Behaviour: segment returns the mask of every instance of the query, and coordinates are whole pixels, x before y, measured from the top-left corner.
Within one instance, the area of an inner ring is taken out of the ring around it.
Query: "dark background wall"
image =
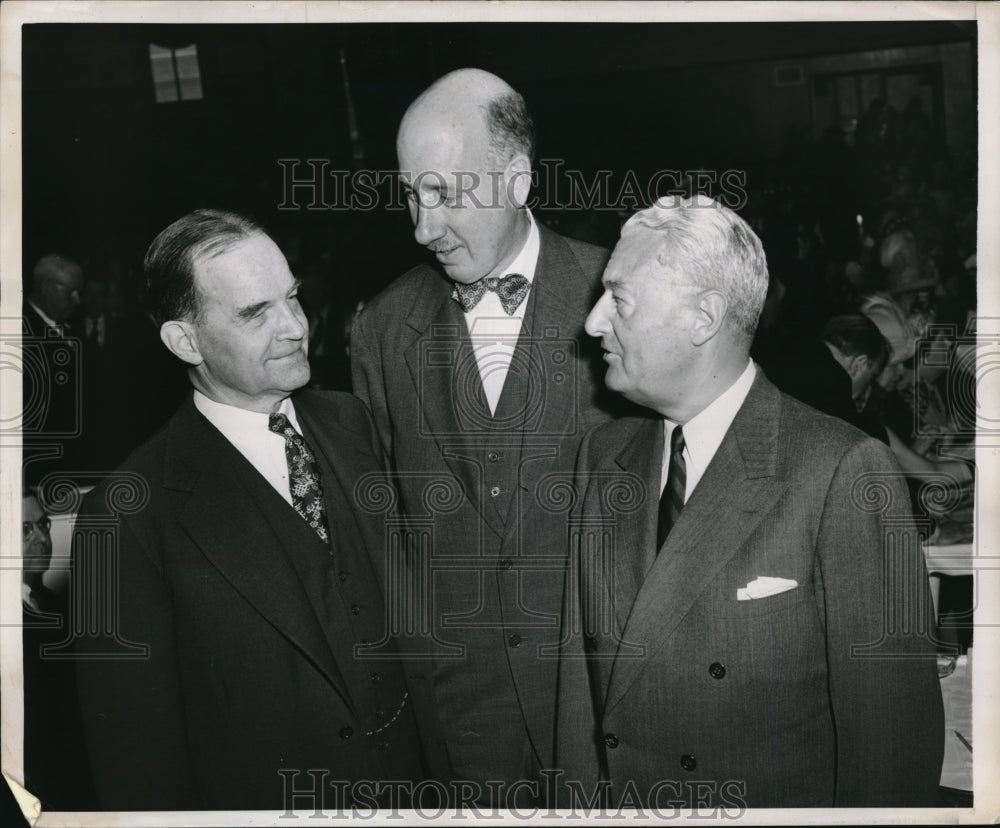
[[[795,140],[814,140],[833,122],[850,132],[874,96],[883,95],[899,110],[915,94],[925,99],[933,129],[948,148],[957,171],[974,180],[977,148],[975,22],[892,22],[887,23],[211,25],[30,24],[23,28],[24,251],[26,266],[45,250],[60,250],[81,260],[88,274],[116,278],[138,290],[141,256],[156,231],[196,206],[220,206],[249,211],[269,225],[293,261],[322,255],[336,266],[331,278],[375,290],[419,258],[405,211],[378,208],[364,211],[277,209],[287,197],[281,159],[329,159],[329,169],[394,169],[396,125],[407,104],[434,78],[454,68],[473,64],[498,73],[524,93],[537,121],[540,158],[558,159],[589,177],[606,168],[617,182],[631,168],[644,181],[656,169],[744,169],[750,191]],[[150,43],[170,48],[197,45],[203,99],[156,104],[150,62]],[[590,218],[587,233],[611,244],[620,219],[614,213]],[[352,144],[340,55],[345,55],[359,136]]]

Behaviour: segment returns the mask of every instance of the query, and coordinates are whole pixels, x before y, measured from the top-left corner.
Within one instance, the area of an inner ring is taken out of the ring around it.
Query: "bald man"
[[[46,254],[39,259],[33,268],[31,280],[22,308],[22,331],[25,369],[22,376],[25,444],[24,449],[24,472],[27,484],[36,486],[47,473],[72,469],[76,465],[80,444],[80,408],[82,395],[79,342],[67,322],[79,303],[83,280],[82,270],[76,262],[59,254]]]
[[[76,262],[57,254],[48,254],[40,258],[33,269],[30,290],[25,300],[23,315],[27,333],[35,337],[44,337],[49,330],[63,335],[67,321],[80,302],[80,294],[83,284],[82,270]]]
[[[603,249],[564,238],[541,226],[527,208],[535,132],[523,98],[501,79],[482,70],[462,69],[442,77],[418,97],[404,115],[397,137],[398,161],[416,239],[437,261],[412,268],[372,302],[354,324],[351,346],[354,391],[370,407],[400,489],[399,511],[422,521],[418,553],[407,560],[404,576],[418,579],[414,590],[389,582],[389,592],[420,598],[409,607],[413,621],[411,680],[431,684],[437,704],[438,736],[447,747],[453,778],[471,781],[480,801],[511,805],[544,799],[537,772],[552,761],[556,663],[542,648],[556,642],[565,566],[565,514],[547,506],[543,485],[572,470],[581,434],[610,415],[599,404],[590,362],[598,357],[584,342],[583,323],[608,255]]]

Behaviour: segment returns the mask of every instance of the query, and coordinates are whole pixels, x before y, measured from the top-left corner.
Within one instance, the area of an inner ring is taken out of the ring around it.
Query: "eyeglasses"
[[[51,519],[47,516],[46,516],[37,521],[30,521],[26,520],[22,522],[23,534],[23,538],[26,539],[31,536],[32,533],[36,527],[42,532],[44,533],[49,531],[51,527]]]

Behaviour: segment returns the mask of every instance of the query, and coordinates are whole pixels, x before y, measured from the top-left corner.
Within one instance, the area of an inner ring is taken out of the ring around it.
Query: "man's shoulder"
[[[780,391],[782,414],[779,424],[780,435],[783,439],[799,441],[814,447],[835,452],[842,452],[857,444],[874,439],[847,421],[818,410]]]
[[[577,240],[560,234],[539,223],[542,248],[542,260],[546,259],[544,247],[551,246],[564,255],[568,254],[587,278],[593,277],[600,274],[606,265],[611,254],[610,250],[591,243]]]
[[[372,430],[370,415],[363,402],[349,393],[338,391],[316,390],[308,390],[295,395],[294,400],[297,409],[305,412],[321,422],[335,424],[362,437],[366,440],[370,438]]]
[[[657,424],[662,424],[662,419],[651,413],[649,416],[635,415],[623,416],[600,424],[592,428],[584,437],[587,446],[588,466],[594,468],[619,455],[642,431],[654,429]]]
[[[778,429],[778,439],[781,446],[779,463],[785,475],[816,483],[832,479],[841,467],[849,467],[877,472],[895,472],[898,467],[894,456],[888,446],[842,419],[819,411],[789,396],[782,394],[782,406]]]
[[[409,311],[413,301],[418,297],[425,297],[428,291],[448,292],[449,288],[445,277],[439,272],[423,263],[412,268],[392,282],[365,305],[363,313],[367,316],[381,318],[396,318]]]

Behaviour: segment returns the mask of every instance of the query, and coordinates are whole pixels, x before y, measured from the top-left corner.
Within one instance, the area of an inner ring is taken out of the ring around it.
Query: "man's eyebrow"
[[[243,321],[247,321],[251,319],[255,316],[262,310],[267,307],[268,302],[260,302],[243,307],[237,310],[235,315],[238,320]]]

